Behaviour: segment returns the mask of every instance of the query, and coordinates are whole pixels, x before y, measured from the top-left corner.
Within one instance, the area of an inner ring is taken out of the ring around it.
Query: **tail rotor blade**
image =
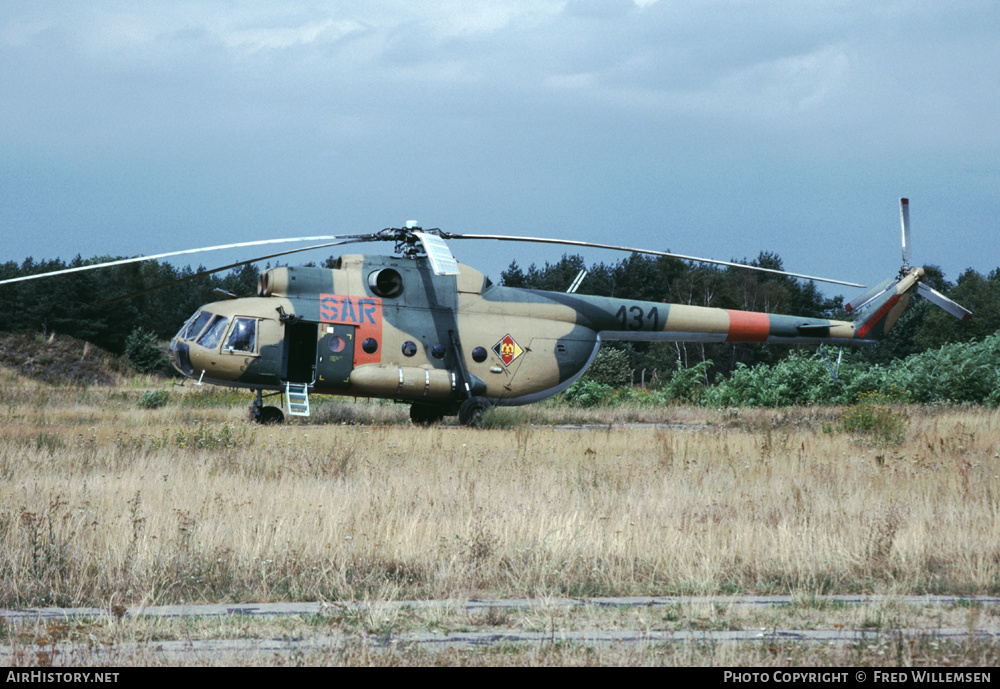
[[[862,308],[870,302],[880,296],[896,282],[894,278],[889,278],[863,293],[846,304],[845,309],[848,313],[852,313]]]
[[[930,301],[950,314],[963,321],[967,321],[971,317],[971,312],[932,288],[922,283],[918,283],[917,288],[920,295]]]
[[[902,254],[904,270],[908,268],[911,255],[911,244],[909,214],[909,203],[908,198],[900,198],[900,211],[902,238]]]

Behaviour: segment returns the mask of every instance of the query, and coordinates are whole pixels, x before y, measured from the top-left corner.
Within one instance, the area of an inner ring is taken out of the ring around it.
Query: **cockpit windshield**
[[[208,349],[213,349],[217,347],[228,326],[229,319],[222,316],[215,316],[213,321],[198,340],[197,344]]]
[[[180,339],[192,341],[202,331],[207,323],[212,319],[213,315],[209,312],[202,310],[189,320],[189,324],[179,334]]]

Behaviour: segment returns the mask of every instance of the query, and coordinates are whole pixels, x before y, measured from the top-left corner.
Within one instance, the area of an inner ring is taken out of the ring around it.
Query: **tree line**
[[[0,285],[0,329],[9,332],[29,331],[64,334],[88,341],[112,352],[123,353],[128,334],[138,330],[153,333],[160,340],[170,339],[187,319],[202,305],[221,298],[212,291],[220,289],[238,296],[250,296],[256,293],[259,269],[252,265],[241,266],[227,273],[201,276],[170,287],[111,304],[105,302],[161,285],[190,277],[206,269],[178,268],[168,263],[147,261],[4,285]],[[83,260],[79,255],[68,263],[60,259],[38,261],[28,258],[19,264],[13,261],[0,264],[0,280],[119,260],[123,257],[104,256]]]

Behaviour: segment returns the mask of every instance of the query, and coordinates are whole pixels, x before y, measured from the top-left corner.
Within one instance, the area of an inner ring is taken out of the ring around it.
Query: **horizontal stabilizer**
[[[916,286],[920,295],[962,321],[966,321],[971,317],[971,312],[927,285],[920,283]]]
[[[796,330],[805,335],[820,336],[824,336],[828,335],[831,327],[829,324],[809,324],[807,323],[796,326]]]

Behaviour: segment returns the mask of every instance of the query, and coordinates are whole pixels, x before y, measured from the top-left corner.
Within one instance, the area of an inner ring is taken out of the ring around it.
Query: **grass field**
[[[849,409],[715,410],[689,408],[575,410],[556,405],[500,411],[490,429],[409,426],[404,405],[327,403],[316,408],[314,422],[261,427],[245,422],[246,394],[197,388],[171,389],[165,407],[140,410],[139,400],[153,380],[126,381],[115,387],[52,387],[0,370],[0,607],[20,607],[310,600],[363,600],[743,593],[790,593],[807,597],[834,592],[1000,594],[1000,412],[979,408],[861,406]],[[546,423],[590,423],[586,430],[566,430]]]

